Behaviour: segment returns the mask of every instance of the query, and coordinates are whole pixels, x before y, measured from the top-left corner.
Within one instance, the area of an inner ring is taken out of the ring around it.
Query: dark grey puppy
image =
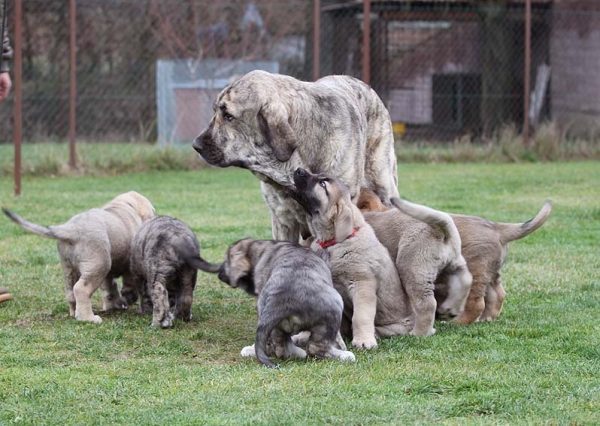
[[[198,269],[208,272],[216,273],[221,265],[210,264],[199,256],[200,246],[195,235],[186,224],[176,219],[166,216],[157,216],[145,222],[133,238],[131,249],[131,274],[141,298],[139,313],[153,312],[152,326],[171,327],[175,317],[188,321],[192,318],[191,310]],[[174,312],[171,313],[170,299],[174,306]]]
[[[276,367],[267,354],[283,358],[305,358],[307,353],[318,358],[338,358],[342,360],[355,361],[354,355],[347,350],[339,332],[343,309],[343,301],[338,292],[334,289],[330,271],[326,261],[310,250],[295,243],[269,240],[256,240],[247,238],[239,241],[230,246],[218,275],[219,279],[235,288],[240,288],[252,295],[257,296],[258,322],[254,345],[242,349],[242,356],[256,356],[260,362],[269,367]],[[302,331],[310,331],[305,351],[294,345],[291,336]],[[337,349],[336,344],[342,349]]]

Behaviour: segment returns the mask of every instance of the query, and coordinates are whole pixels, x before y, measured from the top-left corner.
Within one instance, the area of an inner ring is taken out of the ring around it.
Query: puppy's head
[[[357,203],[357,207],[363,212],[372,211],[378,212],[382,212],[386,211],[390,209],[383,204],[380,199],[375,192],[368,188],[362,187],[359,196]]]
[[[135,191],[131,191],[119,195],[108,204],[120,204],[128,206],[132,208],[141,219],[143,221],[144,221],[155,216],[155,210],[152,204],[146,197]]]
[[[295,187],[292,191],[292,197],[302,206],[309,217],[309,222],[313,232],[321,236],[327,234],[328,238],[332,236],[340,243],[352,233],[356,223],[353,204],[347,186],[338,179],[332,176],[324,174],[313,174],[302,168],[298,168],[293,175]]]
[[[251,244],[253,240],[248,238],[240,240],[229,247],[226,254],[225,259],[218,272],[218,278],[222,281],[234,288],[240,288],[252,295],[256,295],[253,274],[253,268],[250,257]]]
[[[290,125],[290,113],[287,106],[285,93],[280,91],[277,85],[282,77],[262,71],[253,71],[223,89],[214,105],[214,115],[207,128],[203,130],[193,143],[193,148],[210,164],[221,167],[236,166],[253,170],[253,166],[274,162],[287,162],[296,148],[296,136]]]

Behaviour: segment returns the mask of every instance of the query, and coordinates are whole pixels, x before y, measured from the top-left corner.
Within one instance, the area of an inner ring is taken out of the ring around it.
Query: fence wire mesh
[[[320,1],[319,31],[315,31],[315,2],[311,0],[226,0],[222,1],[174,0],[78,0],[76,13],[77,141],[158,141],[165,143],[190,140],[206,123],[212,111],[211,101],[223,85],[250,69],[264,67],[305,80],[312,80],[316,69],[319,75],[346,74],[364,79],[363,1]],[[467,134],[475,138],[489,135],[508,124],[523,127],[525,19],[524,0],[454,1],[372,1],[370,17],[369,82],[388,106],[392,118],[406,139],[448,140]],[[529,112],[532,126],[549,119],[584,135],[597,131],[600,114],[600,1],[533,0],[531,40],[531,107]],[[67,140],[69,108],[69,2],[62,0],[29,0],[23,3],[23,135],[26,142]],[[0,142],[11,142],[13,131],[13,96],[0,105]],[[161,79],[158,64],[180,64],[177,73]],[[174,115],[175,124],[165,133],[158,129],[166,114]],[[161,107],[160,91],[171,91],[171,104]],[[14,14],[9,6],[9,33],[14,41]]]

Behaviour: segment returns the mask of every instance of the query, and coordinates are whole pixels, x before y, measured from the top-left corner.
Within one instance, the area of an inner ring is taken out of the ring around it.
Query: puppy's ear
[[[232,249],[230,254],[230,258],[232,269],[236,270],[236,279],[238,279],[249,274],[251,271],[252,267],[248,252],[250,247],[250,240],[240,240]]]
[[[352,233],[354,228],[353,213],[350,207],[346,203],[342,202],[338,202],[336,206],[337,208],[337,215],[335,219],[334,225],[335,233],[335,238],[338,243],[343,241],[349,237]]]
[[[258,114],[258,118],[261,130],[265,136],[267,144],[273,149],[274,154],[278,161],[285,162],[289,160],[297,146],[297,141],[295,133],[289,123],[289,115],[283,103],[279,102],[271,102],[262,106]]]

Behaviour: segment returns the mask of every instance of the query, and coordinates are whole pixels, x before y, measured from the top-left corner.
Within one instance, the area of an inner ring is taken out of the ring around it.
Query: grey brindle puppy
[[[241,288],[253,296],[257,296],[258,322],[254,345],[242,349],[242,356],[256,356],[262,364],[272,368],[276,365],[269,359],[268,354],[274,355],[280,358],[305,358],[309,354],[318,358],[337,358],[341,360],[354,361],[356,357],[347,350],[339,332],[343,308],[342,298],[334,288],[329,267],[323,259],[308,249],[293,243],[268,240],[256,240],[248,238],[239,241],[230,246],[218,275],[219,279],[235,288]],[[294,345],[291,336],[302,331],[311,331],[306,347],[306,351]]]
[[[210,123],[195,140],[192,147],[210,164],[221,167],[236,166],[250,170],[260,179],[263,194],[271,213],[273,237],[278,240],[298,241],[299,233],[308,236],[306,217],[302,209],[289,195],[285,188],[293,185],[292,174],[298,167],[335,176],[348,186],[352,200],[356,202],[361,185],[374,190],[385,205],[389,205],[391,197],[397,197],[397,169],[391,120],[383,102],[371,88],[359,80],[348,76],[327,76],[315,82],[304,82],[288,76],[272,74],[262,71],[252,71],[225,88],[215,102],[215,113]]]
[[[198,269],[216,274],[221,265],[210,264],[199,256],[200,246],[196,236],[187,225],[176,219],[166,216],[157,216],[145,222],[133,238],[131,252],[131,273],[141,299],[139,313],[153,312],[152,326],[167,328],[172,327],[174,318],[180,318],[188,322],[192,317],[191,310]],[[171,299],[173,303],[174,312],[171,312]]]

